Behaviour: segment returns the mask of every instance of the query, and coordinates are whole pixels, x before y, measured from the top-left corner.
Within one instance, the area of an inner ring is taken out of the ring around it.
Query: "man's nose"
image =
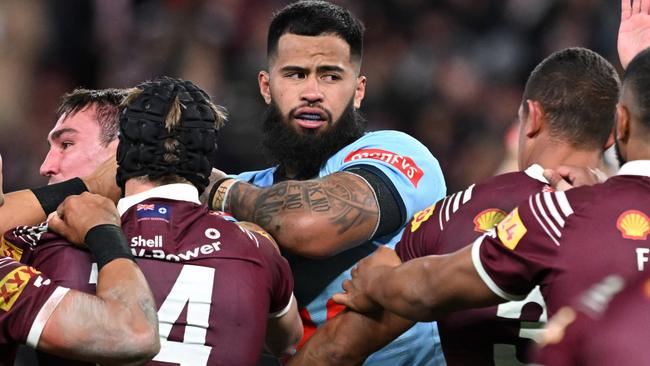
[[[301,99],[310,103],[315,103],[323,101],[324,96],[321,90],[318,78],[310,75],[306,80],[304,89],[301,95]]]
[[[41,176],[47,176],[47,177],[55,175],[59,173],[59,155],[51,148],[41,166],[39,171]]]

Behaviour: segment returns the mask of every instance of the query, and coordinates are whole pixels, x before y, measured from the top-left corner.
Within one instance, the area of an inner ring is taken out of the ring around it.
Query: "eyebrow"
[[[61,129],[56,131],[51,134],[48,140],[48,144],[50,139],[51,140],[53,141],[59,139],[61,136],[62,135],[66,133],[71,133],[75,134],[79,132],[76,129],[72,128],[63,128]]]
[[[337,72],[341,72],[342,74],[346,70],[339,66],[333,65],[323,65],[316,68],[317,73],[332,72],[332,71]],[[304,67],[298,66],[289,65],[281,68],[280,71],[283,72],[291,72],[289,71],[298,72],[306,72],[310,70]]]

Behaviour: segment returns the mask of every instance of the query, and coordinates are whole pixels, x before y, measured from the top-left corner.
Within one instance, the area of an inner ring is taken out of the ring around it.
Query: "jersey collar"
[[[615,175],[629,175],[646,176],[650,177],[650,160],[634,160],[636,161],[631,161],[624,164]]]
[[[530,177],[544,183],[548,184],[548,183],[547,179],[543,176],[544,169],[541,165],[537,164],[534,164],[530,166],[523,172],[526,174]]]
[[[193,185],[185,183],[176,183],[159,186],[146,191],[123,198],[118,201],[117,208],[121,216],[122,215],[133,206],[147,199],[154,198],[161,198],[173,200],[184,201],[200,204],[198,190]]]

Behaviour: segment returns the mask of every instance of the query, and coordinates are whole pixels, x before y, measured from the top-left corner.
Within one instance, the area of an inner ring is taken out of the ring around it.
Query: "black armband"
[[[109,224],[102,224],[94,227],[87,232],[85,239],[85,243],[97,262],[99,270],[105,265],[115,259],[120,258],[124,258],[133,260],[134,258],[127,241],[120,227]]]
[[[60,204],[64,201],[66,197],[73,195],[78,195],[89,190],[88,189],[82,179],[78,178],[74,178],[63,182],[32,189],[31,190],[39,202],[46,215],[48,215],[56,210]]]
[[[374,190],[379,205],[380,219],[377,229],[372,239],[392,233],[399,229],[407,219],[406,214],[406,209],[400,195],[394,185],[390,180],[382,171],[375,167],[368,165],[364,165],[358,164],[344,170],[363,177]]]

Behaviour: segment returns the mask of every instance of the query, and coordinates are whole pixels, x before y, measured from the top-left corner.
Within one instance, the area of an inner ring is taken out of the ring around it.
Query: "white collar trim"
[[[629,175],[646,176],[650,177],[650,160],[634,160],[636,161],[631,161],[624,164],[615,175]]]
[[[534,164],[530,166],[523,172],[526,174],[530,177],[544,183],[549,184],[547,179],[543,176],[544,169],[541,165],[537,164]]]
[[[143,192],[126,197],[119,200],[117,206],[118,210],[121,216],[129,209],[135,205],[147,199],[154,198],[161,198],[182,201],[186,201],[198,204],[200,204],[198,190],[193,185],[185,183],[173,183],[175,184],[162,185]]]

